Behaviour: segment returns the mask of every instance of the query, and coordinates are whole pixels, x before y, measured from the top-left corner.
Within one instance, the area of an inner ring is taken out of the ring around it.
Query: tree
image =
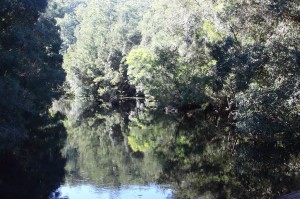
[[[237,108],[235,115],[237,130],[246,134],[257,134],[268,137],[272,137],[281,132],[289,133],[295,133],[299,132],[299,125],[295,124],[299,122],[299,103],[296,98],[299,87],[299,60],[298,62],[299,51],[297,47],[300,41],[299,36],[294,33],[299,32],[299,22],[293,20],[289,14],[282,14],[286,12],[289,13],[295,8],[289,6],[295,5],[295,2],[289,1],[285,3],[273,2],[260,2],[234,1],[228,3],[225,10],[226,21],[231,29],[232,35],[223,42],[219,42],[214,45],[212,52],[213,57],[217,60],[215,88],[218,95],[226,97],[231,104],[235,104]]]
[[[5,1],[1,3],[1,25],[0,48],[1,61],[0,62],[0,91],[1,95],[0,102],[0,115],[1,119],[0,123],[1,133],[1,137],[5,140],[4,143],[13,143],[21,137],[24,137],[26,133],[31,128],[29,124],[38,118],[43,118],[47,121],[47,111],[51,104],[51,99],[57,97],[61,91],[59,87],[64,80],[64,73],[61,67],[62,58],[59,54],[60,44],[61,41],[57,32],[57,28],[49,10],[46,12],[47,1],[35,1],[15,0],[13,1]]]
[[[142,11],[146,7],[146,2],[141,0],[139,4],[130,0],[126,1],[90,1],[86,2],[85,6],[79,6],[75,12],[77,20],[75,31],[75,43],[69,47],[64,57],[64,67],[67,72],[67,79],[71,92],[78,96],[87,96],[91,95],[95,96],[99,95],[102,100],[106,101],[110,101],[114,99],[123,92],[130,95],[134,94],[127,80],[127,66],[122,63],[122,59],[129,51],[132,47],[140,42],[140,37],[139,33],[136,29],[137,23],[140,20]]]

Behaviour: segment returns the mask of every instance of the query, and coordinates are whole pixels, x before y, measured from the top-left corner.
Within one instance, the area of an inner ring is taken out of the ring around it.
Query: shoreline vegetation
[[[138,131],[149,126],[148,117],[153,119],[151,114],[158,110],[175,119],[177,123],[170,127],[173,134],[166,145],[177,151],[176,155],[164,148],[157,153],[163,157],[173,156],[169,161],[185,173],[191,170],[205,167],[191,158],[186,150],[191,150],[196,158],[214,168],[210,158],[217,157],[225,173],[231,174],[223,164],[223,157],[217,145],[210,146],[206,141],[222,140],[234,148],[231,155],[242,161],[240,154],[260,158],[268,155],[269,148],[275,150],[270,152],[271,161],[278,155],[282,170],[288,168],[285,177],[298,174],[299,167],[300,105],[300,0],[95,0],[2,0],[0,9],[0,157],[6,157],[14,163],[23,158],[21,147],[39,138],[50,146],[57,134],[50,135],[52,130],[65,136],[64,131],[73,132],[73,124],[80,123],[85,108],[91,106],[79,100],[86,99],[104,113],[97,119],[92,119],[83,125],[95,124],[106,125],[100,122],[118,123],[117,128],[129,129],[128,124],[134,124],[132,134],[123,136],[131,142],[130,146],[134,153],[142,156],[147,147],[155,140],[157,136],[164,141],[157,128],[164,129],[163,122],[156,126],[156,131],[151,138]],[[54,145],[53,153],[63,165],[64,159],[59,155],[64,138]],[[27,165],[34,165],[33,157],[28,162],[24,160],[20,167],[25,176],[29,176]],[[180,135],[177,127],[187,128],[187,126],[195,126],[195,130]],[[177,182],[180,176],[176,173],[168,173],[165,177]],[[220,176],[215,181],[227,186],[228,177]],[[62,178],[63,172],[48,153],[50,163],[57,166]],[[44,148],[38,145],[24,152],[29,154],[31,150],[37,151]],[[252,162],[244,168],[248,173],[255,164]],[[257,176],[265,172],[263,162]],[[199,157],[204,151],[207,157]],[[195,185],[202,184],[196,178]],[[288,166],[281,162],[291,162]],[[112,110],[121,110],[117,114]],[[240,173],[238,177],[242,178],[244,174]],[[63,114],[55,112],[56,108]],[[183,187],[178,181],[179,189]],[[105,114],[112,117],[107,119]],[[62,108],[58,108],[60,101]]]
[[[61,94],[74,98],[88,97],[96,100],[99,104],[110,103],[114,106],[118,105],[120,100],[145,97],[146,102],[158,102],[155,106],[164,108],[167,112],[188,111],[199,108],[205,112],[210,111],[231,122],[236,128],[237,133],[248,135],[254,134],[268,136],[279,133],[299,134],[300,130],[300,53],[298,48],[300,43],[299,3],[295,0],[283,1],[266,1],[250,2],[242,0],[220,0],[216,1],[204,0],[193,1],[189,0],[181,1],[147,0],[115,0],[109,1],[89,0],[63,1],[59,0],[39,1],[19,0],[14,2],[4,1],[1,13],[2,20],[1,25],[2,30],[0,47],[1,59],[0,99],[1,117],[0,126],[3,132],[23,135],[27,130],[23,124],[44,114],[46,120],[52,99],[58,99]]]
[[[250,2],[242,0],[219,1],[201,0],[195,1],[187,0],[183,1],[175,0],[171,2],[162,0],[140,1],[100,1],[96,0],[84,1],[79,0],[72,3],[73,7],[67,11],[63,17],[57,19],[63,41],[64,56],[63,67],[67,74],[64,88],[74,98],[82,96],[92,96],[100,103],[111,103],[113,107],[118,105],[122,99],[129,99],[146,96],[146,99],[158,101],[158,106],[170,112],[182,111],[187,112],[193,109],[200,109],[205,112],[212,111],[225,121],[225,118],[235,126],[238,133],[245,135],[272,135],[280,132],[293,133],[299,133],[300,103],[299,89],[300,83],[299,51],[298,47],[300,43],[299,3],[293,0],[285,1],[266,1]]]

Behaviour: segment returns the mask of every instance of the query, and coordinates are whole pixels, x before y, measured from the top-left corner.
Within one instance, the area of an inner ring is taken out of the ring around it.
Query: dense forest
[[[101,103],[110,102],[114,105],[125,97],[142,96],[157,100],[160,106],[170,106],[185,110],[199,108],[205,111],[215,111],[220,120],[228,119],[240,133],[270,136],[282,133],[299,133],[300,87],[299,72],[300,54],[299,50],[300,38],[300,14],[298,1],[247,1],[243,0],[227,1],[222,0],[216,1],[203,0],[167,1],[162,0],[143,1],[122,0],[102,1],[97,0],[55,1],[47,1],[5,1],[1,6],[1,104],[1,137],[21,137],[26,131],[26,124],[31,120],[46,114],[51,104],[51,99],[57,97],[62,91],[76,98],[91,97]],[[66,80],[62,89],[65,73]]]
[[[63,16],[56,10],[56,6],[53,2],[44,0],[1,0],[0,7],[0,108],[0,157],[1,161],[0,170],[0,198],[47,198],[52,191],[58,186],[63,177],[64,172],[63,165],[65,161],[60,155],[60,151],[65,135],[65,131],[63,125],[58,123],[59,117],[51,117],[48,110],[52,105],[52,99],[58,99],[63,92],[62,87],[65,77],[65,73],[61,66],[64,57],[59,53],[62,41],[60,37],[56,23],[55,17]],[[50,179],[48,175],[52,176]]]
[[[6,147],[29,135],[31,130],[32,123],[42,126],[49,120],[49,115],[48,110],[51,106],[53,98],[58,98],[62,92],[61,86],[65,79],[65,73],[61,67],[63,57],[59,53],[61,41],[54,17],[58,14],[53,12],[50,1],[47,9],[47,1],[35,0],[5,0],[1,2],[0,13],[0,17],[1,21],[0,26],[1,30],[0,39],[0,57],[1,55],[0,68],[1,73],[0,80],[0,128],[1,148]]]
[[[91,97],[102,103],[110,102],[114,105],[118,105],[119,101],[127,97],[138,96],[146,96],[149,101],[158,100],[158,106],[174,108],[185,111],[193,109],[200,109],[207,112],[214,111],[220,120],[226,120],[233,125],[238,133],[249,135],[275,136],[282,133],[293,134],[299,133],[300,87],[299,69],[300,57],[299,47],[300,41],[300,3],[296,0],[283,1],[209,0],[176,0],[168,1],[162,0],[140,1],[126,0],[117,0],[107,1],[91,0],[89,1],[71,1],[68,12],[61,18],[57,19],[63,41],[62,52],[64,56],[63,67],[67,75],[65,85],[66,92],[75,98],[86,97]]]
[[[230,197],[245,184],[252,189],[258,179],[264,181],[266,188],[272,180],[261,177],[266,168],[271,170],[276,168],[252,162],[245,166],[240,164],[246,156],[256,158],[255,154],[266,153],[268,148],[276,148],[277,152],[272,154],[269,162],[280,159],[280,171],[299,169],[299,151],[291,151],[299,147],[300,120],[300,0],[86,0],[0,0],[0,157],[5,157],[13,161],[21,159],[20,170],[28,177],[35,173],[37,177],[33,183],[42,184],[43,169],[35,171],[35,163],[31,162],[30,153],[40,157],[39,162],[45,162],[63,175],[59,164],[64,164],[64,160],[60,155],[62,149],[66,156],[75,157],[65,165],[70,172],[76,171],[77,158],[91,162],[91,179],[99,180],[107,170],[99,174],[94,165],[111,165],[107,152],[119,160],[114,164],[119,166],[130,162],[128,169],[136,170],[137,179],[126,179],[124,167],[117,179],[113,178],[116,183],[131,181],[143,182],[144,179],[179,182],[181,177],[177,171],[184,173],[185,185],[177,183],[178,187],[183,190],[182,197],[195,197],[192,186],[216,189],[216,182],[225,183],[222,193]],[[164,112],[177,118],[158,121],[151,111]],[[82,102],[75,104],[84,98],[103,112],[96,112],[96,108],[89,110]],[[158,165],[152,161],[155,154],[172,165]],[[62,140],[54,144],[54,137],[65,136],[65,129],[69,135],[64,148]],[[90,148],[98,138],[103,144],[95,152]],[[122,105],[133,99],[135,105],[128,110]],[[0,175],[4,175],[9,166],[0,165]],[[0,191],[8,190],[11,185],[4,186],[0,177]],[[254,172],[254,177],[247,181],[244,173]],[[24,191],[21,185],[15,193],[18,198]],[[16,147],[20,143],[30,148],[23,151]],[[221,168],[222,175],[212,170],[213,166]],[[251,199],[251,194],[245,188],[243,195]],[[52,190],[56,187],[59,179],[53,179]],[[243,170],[239,175],[231,171],[236,168]],[[166,176],[159,176],[157,171],[167,171]],[[291,163],[289,168],[283,163],[287,159]],[[205,181],[207,172],[211,177],[211,181]],[[42,144],[33,144],[36,140],[42,140]],[[206,172],[201,174],[194,172],[201,169]],[[255,193],[269,194],[258,189]],[[216,166],[211,159],[220,161]],[[94,115],[85,118],[83,113]],[[279,190],[277,196],[287,190]],[[150,148],[156,153],[149,155]],[[195,128],[188,132],[187,126]],[[57,110],[65,114],[65,119],[61,115]],[[143,162],[136,161],[143,156]],[[228,157],[229,164],[223,160]],[[110,109],[115,107],[119,112]],[[257,170],[252,170],[257,165]]]

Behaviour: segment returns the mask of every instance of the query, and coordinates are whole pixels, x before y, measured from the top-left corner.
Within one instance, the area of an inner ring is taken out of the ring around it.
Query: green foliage
[[[299,122],[299,113],[296,109],[298,102],[295,97],[299,89],[299,63],[298,61],[299,51],[297,47],[300,43],[300,37],[295,33],[300,31],[299,21],[290,20],[290,16],[281,14],[291,9],[291,1],[281,4],[273,2],[259,2],[258,4],[247,2],[237,5],[241,1],[234,1],[226,5],[225,17],[227,22],[231,27],[232,35],[223,42],[216,43],[213,48],[212,54],[217,61],[215,83],[215,91],[220,95],[226,96],[237,109],[233,114],[236,121],[237,130],[242,133],[247,134],[258,134],[266,139],[273,139],[277,133],[284,132],[287,134],[300,132],[299,126],[295,124]]]
[[[207,105],[207,110],[216,113],[220,121],[226,121],[234,126],[237,132],[245,136],[259,134],[264,139],[273,139],[279,133],[291,134],[299,132],[299,57],[299,3],[292,0],[283,2],[279,1],[272,1],[220,0],[216,1],[200,0],[169,1],[165,0],[137,1],[128,0],[124,1],[101,1],[92,0],[84,2],[78,1],[59,22],[62,29],[61,33],[65,43],[64,68],[67,74],[67,87],[76,97],[87,96],[92,96],[101,102],[112,102],[118,105],[118,99],[139,94],[143,94],[152,99],[158,100],[159,104],[163,106],[172,105],[184,110]],[[152,144],[145,142],[143,136],[132,134],[130,138],[134,150],[144,150]],[[137,126],[141,128],[148,128],[140,119],[133,119]],[[13,63],[14,59],[7,54],[7,62]],[[16,37],[23,38],[21,33]]]
[[[77,97],[86,96],[98,96],[104,101],[110,101],[114,99],[121,93],[126,93],[126,95],[133,95],[133,89],[129,84],[127,78],[127,66],[122,61],[132,47],[140,42],[140,35],[136,28],[138,21],[140,20],[142,11],[147,4],[143,1],[137,3],[131,0],[123,1],[100,1],[92,0],[77,5],[72,12],[68,13],[61,19],[59,19],[59,24],[62,29],[62,36],[65,41],[65,47],[64,62],[63,66],[67,73],[67,83],[71,92]]]
[[[5,130],[0,132],[4,137],[7,134],[13,137],[22,137],[30,130],[28,126],[36,120],[43,119],[47,120],[47,111],[51,104],[52,99],[58,97],[62,91],[60,88],[64,80],[65,73],[61,68],[62,57],[59,52],[61,41],[58,34],[58,27],[55,26],[55,15],[51,0],[46,9],[47,1],[33,1],[18,0],[14,1],[2,1],[0,14],[1,22],[0,26],[1,30],[0,39],[0,54],[1,58],[0,65],[0,91],[1,95],[0,104],[0,128]]]
[[[225,35],[221,33],[222,32],[216,30],[216,27],[214,23],[212,22],[214,21],[208,20],[204,20],[203,27],[203,34],[206,34],[207,36],[210,41],[210,42],[214,43],[219,40],[223,39]]]
[[[0,7],[0,121],[0,157],[1,161],[0,172],[1,185],[0,190],[2,198],[48,198],[51,192],[59,186],[60,182],[63,180],[65,160],[61,157],[60,151],[64,142],[65,135],[63,126],[57,122],[61,118],[57,117],[50,118],[48,114],[48,110],[54,98],[58,98],[62,92],[61,88],[65,74],[61,67],[62,57],[59,53],[61,42],[58,32],[58,28],[54,19],[57,13],[52,1],[40,0],[2,0]]]
[[[151,85],[148,85],[153,78],[152,75],[155,74],[156,68],[155,63],[156,61],[155,54],[148,50],[142,49],[132,49],[126,58],[126,64],[128,64],[128,71],[127,73],[129,77],[129,80],[134,84],[142,88],[140,89],[143,90],[149,87]],[[147,85],[142,85],[145,84]]]

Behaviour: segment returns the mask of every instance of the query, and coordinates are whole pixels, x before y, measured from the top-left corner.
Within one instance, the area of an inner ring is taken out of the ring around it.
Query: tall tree
[[[61,41],[57,32],[58,28],[55,26],[55,22],[48,11],[46,11],[47,1],[40,1],[18,0],[8,1],[1,2],[0,14],[1,18],[0,29],[1,27],[0,42],[0,54],[1,58],[0,65],[0,91],[1,95],[0,102],[0,122],[1,136],[5,139],[14,139],[23,135],[28,129],[28,123],[34,119],[47,114],[47,110],[51,105],[51,99],[58,96],[59,90],[58,88],[64,80],[64,72],[61,67],[62,58],[59,54],[60,45]]]
[[[75,11],[78,24],[75,29],[75,35],[76,43],[68,48],[64,61],[64,67],[68,74],[67,79],[71,92],[75,94],[75,96],[100,95],[103,100],[110,100],[116,97],[123,90],[130,90],[130,86],[127,82],[126,73],[126,66],[122,63],[122,59],[135,44],[139,43],[139,33],[136,29],[137,24],[141,17],[142,10],[144,9],[144,1],[135,2],[131,1],[91,1],[86,2],[85,6],[81,6]]]

